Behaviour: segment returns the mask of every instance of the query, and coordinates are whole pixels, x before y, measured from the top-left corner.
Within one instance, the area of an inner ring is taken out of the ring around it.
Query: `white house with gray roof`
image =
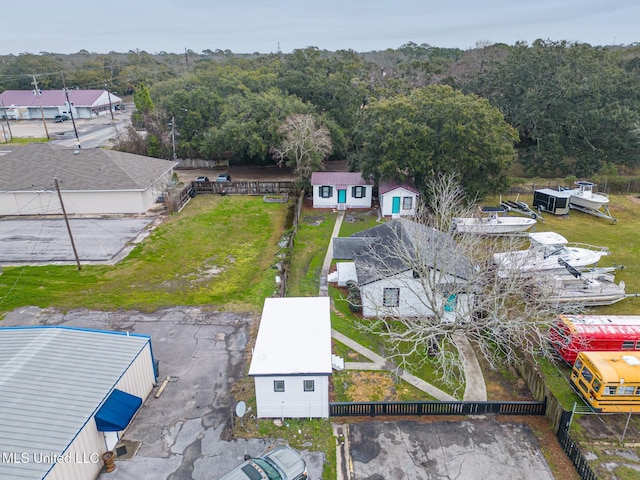
[[[397,219],[353,235],[344,253],[350,251],[355,263],[357,282],[360,292],[363,317],[404,317],[415,318],[434,315],[436,311],[444,318],[467,315],[473,311],[475,298],[472,267],[461,253],[450,235],[406,219]]]
[[[166,190],[166,185],[171,179],[177,162],[103,149],[70,149],[60,148],[44,143],[13,147],[10,152],[0,157],[0,215],[14,216],[21,215],[42,215],[63,214],[62,206],[55,187],[57,178],[65,208],[68,214],[78,215],[127,214],[141,214],[146,212]]]
[[[369,182],[363,179],[360,173],[356,172],[313,172],[311,178],[311,183],[313,190],[313,208],[334,208],[340,210],[351,208],[370,208],[372,204],[372,195],[373,185]]]
[[[330,303],[328,297],[289,297],[285,298],[266,298],[248,375],[254,378],[256,396],[257,414],[258,418],[327,418],[329,414],[329,377],[332,373]]]
[[[102,453],[112,451],[138,409],[151,391],[157,376],[155,369],[150,337],[144,335],[57,326],[34,327],[0,327],[0,456],[0,479],[33,479],[62,480],[95,478],[103,466]]]

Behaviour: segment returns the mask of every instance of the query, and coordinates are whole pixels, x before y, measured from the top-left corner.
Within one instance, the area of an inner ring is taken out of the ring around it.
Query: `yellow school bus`
[[[624,351],[607,351],[601,352],[585,351],[579,353],[574,364],[571,375],[571,383],[596,412],[610,413],[633,412],[640,412],[640,352]]]

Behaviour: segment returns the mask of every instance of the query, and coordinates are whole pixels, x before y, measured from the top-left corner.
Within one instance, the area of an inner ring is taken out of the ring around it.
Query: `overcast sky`
[[[410,41],[442,47],[472,48],[478,41],[513,44],[518,41],[533,42],[536,38],[582,42],[594,45],[632,44],[640,41],[640,0],[537,0],[529,1],[495,0],[223,0],[112,0],[101,2],[89,0],[6,0],[1,9],[0,54],[38,53],[42,52],[73,53],[82,49],[97,53],[124,52],[138,49],[153,53],[162,51],[181,53],[187,48],[197,52],[207,49],[228,49],[235,53],[290,51],[311,46],[333,51],[343,49],[366,51],[396,48]]]

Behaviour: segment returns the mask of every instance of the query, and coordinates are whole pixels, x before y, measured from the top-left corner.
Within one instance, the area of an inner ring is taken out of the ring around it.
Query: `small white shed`
[[[402,184],[386,182],[380,182],[378,192],[380,206],[382,216],[390,216],[394,217],[403,216],[411,216],[415,215],[417,199],[419,195],[418,191],[414,186],[407,184]]]
[[[291,298],[266,298],[248,375],[254,378],[257,408],[257,417],[262,418],[329,418],[329,377],[332,371],[331,350],[330,302],[328,297],[295,297]]]

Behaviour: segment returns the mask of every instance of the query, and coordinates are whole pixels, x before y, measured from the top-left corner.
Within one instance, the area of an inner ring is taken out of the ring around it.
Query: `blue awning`
[[[142,399],[138,397],[122,391],[115,388],[103,404],[94,417],[98,431],[108,432],[117,431],[121,431],[126,428],[136,412],[142,404]]]

